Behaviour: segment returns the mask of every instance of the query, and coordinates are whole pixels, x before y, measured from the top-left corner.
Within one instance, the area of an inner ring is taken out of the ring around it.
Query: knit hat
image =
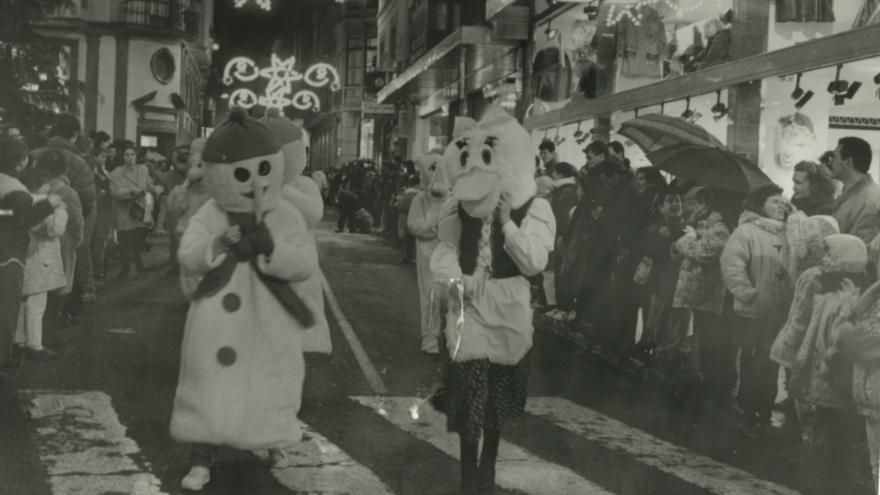
[[[280,144],[275,134],[266,124],[248,116],[243,108],[233,108],[230,113],[228,119],[217,127],[207,140],[202,155],[203,161],[210,163],[233,163],[260,156],[269,155],[280,152]]]
[[[272,130],[282,146],[295,141],[303,139],[303,132],[301,128],[285,117],[276,109],[272,108],[267,111],[265,116],[261,121],[267,125]]]

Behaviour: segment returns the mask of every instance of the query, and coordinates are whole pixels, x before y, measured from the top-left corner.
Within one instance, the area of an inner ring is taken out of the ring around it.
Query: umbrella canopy
[[[725,145],[703,128],[688,122],[684,119],[662,114],[649,114],[629,120],[621,124],[618,134],[622,135],[634,142],[647,153],[676,144],[695,144],[723,148]]]
[[[770,178],[752,162],[726,149],[692,144],[678,144],[647,153],[647,157],[654,166],[674,175],[706,186],[744,194],[757,185],[773,182]]]

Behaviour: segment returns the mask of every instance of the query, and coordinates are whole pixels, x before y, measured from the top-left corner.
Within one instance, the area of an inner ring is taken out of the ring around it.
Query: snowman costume
[[[421,351],[431,354],[439,354],[439,336],[440,318],[432,318],[432,304],[439,303],[439,297],[431,297],[435,290],[434,277],[431,272],[430,261],[434,250],[439,243],[438,234],[439,220],[454,211],[454,204],[450,199],[450,188],[442,163],[442,155],[433,153],[419,156],[414,160],[420,175],[420,190],[413,199],[407,217],[407,226],[410,232],[417,240],[416,262],[421,314]]]
[[[307,162],[305,135],[302,129],[288,119],[274,112],[268,112],[264,121],[275,134],[281,144],[285,162],[283,185],[281,190],[282,198],[296,208],[305,219],[308,227],[308,235],[312,243],[316,245],[314,230],[322,219],[324,204],[320,189],[312,179],[303,175]],[[321,272],[319,268],[313,275],[303,282],[296,282],[291,285],[315,316],[315,324],[304,333],[303,340],[303,352],[330,353],[332,349],[329,324],[326,320]]]
[[[455,138],[444,154],[444,164],[451,183],[456,209],[439,223],[439,243],[431,257],[431,270],[438,282],[447,284],[449,297],[444,333],[450,362],[444,379],[445,387],[432,402],[446,414],[448,430],[459,433],[461,443],[461,489],[464,494],[492,491],[501,429],[507,420],[524,412],[529,371],[529,352],[532,346],[533,324],[528,277],[544,271],[555,236],[555,221],[549,204],[544,199],[535,197],[534,157],[528,132],[499,106],[491,106],[479,123],[457,118]],[[484,443],[478,464],[477,456],[481,435]]]
[[[190,220],[182,238],[178,256],[183,268],[201,278],[193,295],[185,325],[179,378],[170,427],[174,439],[202,446],[226,446],[242,450],[270,449],[276,452],[301,441],[302,431],[298,418],[305,369],[302,348],[303,332],[314,324],[314,315],[289,284],[306,280],[317,272],[317,254],[303,215],[280,197],[285,161],[276,137],[268,127],[236,108],[208,139],[203,153],[205,182],[212,197]],[[210,480],[208,466],[195,466],[181,484],[188,489],[199,489]],[[237,225],[241,238],[233,242],[228,231]]]

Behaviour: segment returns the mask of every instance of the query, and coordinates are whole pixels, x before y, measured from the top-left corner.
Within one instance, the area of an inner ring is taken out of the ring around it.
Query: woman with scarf
[[[721,271],[726,287],[734,295],[734,311],[736,315],[734,335],[741,349],[739,405],[743,410],[747,427],[761,427],[769,424],[771,409],[776,394],[777,366],[769,358],[770,348],[785,321],[790,304],[792,291],[789,276],[780,256],[784,242],[784,223],[790,207],[781,194],[783,190],[774,184],[764,184],[751,189],[744,202],[745,210],[740,216],[739,225],[731,235],[721,256]]]
[[[715,206],[715,198],[711,191],[704,187],[693,187],[684,194],[685,234],[676,240],[672,247],[672,256],[681,262],[672,300],[672,308],[680,311],[689,309],[693,315],[693,329],[699,341],[699,355],[700,369],[709,398],[719,404],[728,400],[730,390],[736,382],[735,349],[731,336],[729,318],[725,316],[725,300],[727,292],[721,273],[720,257],[730,236],[730,231]],[[684,339],[687,321],[680,325],[680,339]]]
[[[133,207],[135,202],[150,192],[155,198],[158,192],[155,188],[148,167],[137,163],[137,153],[134,145],[124,145],[122,154],[123,165],[112,171],[109,177],[112,200],[114,226],[117,231],[121,263],[120,279],[127,277],[132,263],[140,274],[144,269],[141,259],[141,253],[146,242],[147,228],[143,211]]]

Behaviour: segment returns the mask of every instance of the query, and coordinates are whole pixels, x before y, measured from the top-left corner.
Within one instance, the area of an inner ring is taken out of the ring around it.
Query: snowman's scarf
[[[223,289],[230,281],[237,265],[241,263],[249,262],[263,283],[293,318],[304,328],[311,328],[315,323],[315,318],[311,311],[304,303],[297,293],[292,289],[287,281],[265,274],[259,270],[256,259],[261,250],[250,241],[249,234],[256,230],[257,226],[253,214],[247,213],[226,213],[230,224],[241,227],[242,240],[234,246],[220,265],[206,274],[200,282],[194,294],[193,299],[198,299],[215,295]]]

